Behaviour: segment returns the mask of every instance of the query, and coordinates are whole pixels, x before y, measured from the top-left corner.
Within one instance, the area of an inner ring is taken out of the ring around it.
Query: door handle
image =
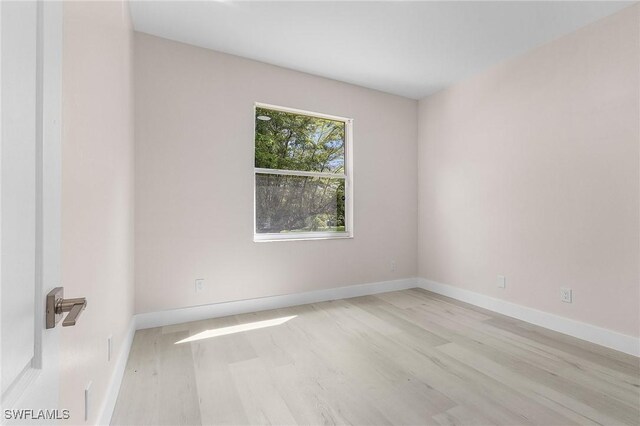
[[[56,287],[48,293],[46,303],[46,329],[54,328],[56,325],[62,318],[64,312],[69,312],[62,324],[63,327],[72,326],[76,324],[78,318],[87,305],[86,298],[80,298],[64,299],[64,292],[63,287]]]
[[[76,298],[72,299],[61,299],[57,307],[61,313],[64,312],[70,312],[63,321],[63,327],[70,326],[74,326],[78,317],[85,308],[87,304],[86,298]]]

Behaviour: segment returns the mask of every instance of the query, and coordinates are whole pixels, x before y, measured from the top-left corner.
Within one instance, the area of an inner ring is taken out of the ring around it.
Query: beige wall
[[[63,67],[63,161],[62,184],[62,281],[67,297],[86,296],[89,304],[76,326],[61,329],[60,359],[61,363],[61,407],[71,411],[70,424],[84,424],[84,389],[91,380],[89,424],[94,424],[105,396],[107,384],[113,372],[114,359],[119,352],[133,312],[133,152],[132,32],[127,4],[119,2],[64,2]],[[113,334],[113,357],[111,363],[107,363],[107,338]]]
[[[416,273],[417,102],[399,97],[142,34],[136,34],[135,84],[136,116],[136,311],[142,312],[305,291],[411,277]],[[253,243],[253,106],[255,101],[354,118],[354,239]],[[206,279],[206,291],[195,295],[193,282],[197,277]],[[396,272],[389,270],[392,259],[397,262]]]
[[[86,296],[90,304],[76,327],[61,330],[61,407],[72,410],[72,423],[83,423],[83,391],[91,380],[91,423],[95,423],[114,365],[106,362],[106,337],[114,335],[113,355],[118,354],[134,308],[134,257],[135,253],[135,311],[143,312],[419,276],[637,336],[639,332],[640,178],[640,112],[639,5],[624,11],[497,67],[420,102],[415,101],[141,34],[132,34],[127,5],[119,2],[69,2],[64,5],[63,108],[63,194],[62,275],[67,297]],[[253,243],[253,104],[257,101],[354,118],[355,239],[345,240]],[[559,302],[559,286],[574,288],[574,304]],[[496,289],[496,275],[507,275],[507,289]],[[194,293],[194,279],[205,278],[205,292]],[[134,86],[132,68],[134,42],[136,50]],[[133,128],[134,88],[135,92],[135,156]],[[134,223],[134,156],[135,160],[135,228]]]
[[[639,49],[639,6],[634,6],[503,64],[420,102],[419,115],[419,276],[632,335],[639,336],[639,237],[640,54]],[[574,289],[574,303],[568,304],[558,300],[561,285]],[[497,274],[507,275],[507,289],[497,289]]]

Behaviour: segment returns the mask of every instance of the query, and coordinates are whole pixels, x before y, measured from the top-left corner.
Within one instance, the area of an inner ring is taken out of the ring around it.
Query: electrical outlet
[[[397,267],[396,261],[394,260],[393,259],[390,263],[390,270],[391,272],[395,272]]]
[[[572,303],[572,289],[568,288],[560,288],[560,300],[563,302],[568,303]]]
[[[86,387],[84,391],[84,410],[85,408],[84,418],[85,422],[88,421],[89,417],[90,403],[90,390],[92,383],[93,382],[89,382]]]
[[[109,362],[111,361],[112,353],[112,335],[110,335],[107,339],[107,361]]]
[[[501,275],[498,275],[497,280],[497,287],[500,288],[506,288],[506,277]]]
[[[195,282],[195,293],[199,293],[203,292],[205,287],[204,280],[205,279],[196,279]]]

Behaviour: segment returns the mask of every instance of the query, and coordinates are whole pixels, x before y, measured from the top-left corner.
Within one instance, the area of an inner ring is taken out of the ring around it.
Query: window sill
[[[316,233],[307,232],[309,233],[300,233],[268,234],[254,234],[254,242],[268,242],[291,241],[327,240],[338,239],[349,239],[354,238],[352,234],[346,232]]]

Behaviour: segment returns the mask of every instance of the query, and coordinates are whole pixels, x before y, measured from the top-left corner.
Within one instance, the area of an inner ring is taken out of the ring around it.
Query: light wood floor
[[[640,425],[640,370],[639,359],[417,289],[402,291],[137,331],[112,421],[116,425],[248,424],[301,425],[345,424],[364,425],[461,425],[571,425],[575,424]],[[181,340],[205,331],[243,324],[263,324],[266,320],[296,316],[280,325],[176,344]]]

